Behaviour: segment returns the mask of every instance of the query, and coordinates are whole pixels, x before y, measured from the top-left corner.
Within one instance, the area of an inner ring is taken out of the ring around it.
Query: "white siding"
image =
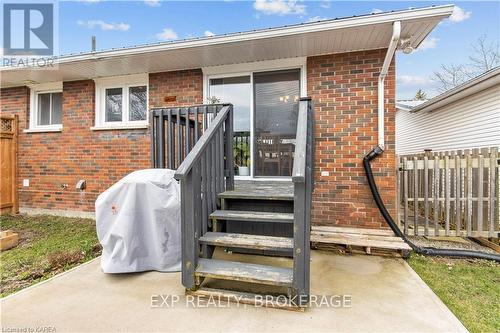
[[[441,151],[500,146],[500,84],[486,90],[467,97],[448,105],[430,112],[411,113],[407,111],[398,110],[396,116],[396,154],[422,153],[426,148],[435,151]]]

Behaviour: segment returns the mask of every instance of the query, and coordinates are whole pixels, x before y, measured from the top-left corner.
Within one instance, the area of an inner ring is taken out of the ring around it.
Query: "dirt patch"
[[[84,255],[81,251],[70,251],[72,252],[64,251],[58,251],[48,255],[47,259],[49,263],[49,268],[52,270],[57,270],[65,267],[79,262],[83,259]]]
[[[29,230],[23,230],[19,231],[14,231],[18,233],[19,237],[19,245],[21,246],[23,245],[32,243],[33,241],[39,237],[39,233]]]
[[[101,244],[97,244],[95,245],[94,245],[92,249],[92,253],[94,256],[98,256],[102,254],[102,246]]]
[[[0,273],[1,284],[0,289],[0,298],[33,284],[49,278],[82,263],[97,257],[102,251],[96,235],[95,221],[90,219],[72,218],[46,215],[32,216],[19,214],[21,215],[0,215],[0,230],[12,230],[19,234],[20,241],[18,246],[7,251],[1,252]]]
[[[468,250],[484,252],[488,253],[497,254],[494,250],[476,243],[470,240],[462,238],[459,242],[457,241],[450,241],[431,239],[425,237],[417,236],[408,236],[409,239],[415,244],[419,246],[440,248],[441,249],[449,249]]]

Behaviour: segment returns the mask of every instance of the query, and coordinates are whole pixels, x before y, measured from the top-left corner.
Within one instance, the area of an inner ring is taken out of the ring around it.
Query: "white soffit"
[[[277,59],[301,57],[346,52],[386,48],[392,35],[392,23],[398,20],[402,22],[402,38],[411,37],[411,44],[415,49],[440,21],[452,14],[453,5],[414,9],[331,20],[210,37],[164,43],[59,57],[57,69],[44,70],[0,68],[0,77],[1,87],[22,86],[29,80],[37,83],[57,81],[70,81],[128,74],[160,72]]]

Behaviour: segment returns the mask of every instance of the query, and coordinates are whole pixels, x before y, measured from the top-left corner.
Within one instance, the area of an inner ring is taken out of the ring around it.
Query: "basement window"
[[[96,126],[91,129],[95,130],[108,129],[145,128],[148,124],[148,74],[134,75],[106,78],[96,79]]]
[[[30,127],[28,132],[43,132],[62,131],[62,104],[63,100],[62,89],[62,82],[56,82],[54,83],[50,83],[35,85],[31,87],[30,94]]]

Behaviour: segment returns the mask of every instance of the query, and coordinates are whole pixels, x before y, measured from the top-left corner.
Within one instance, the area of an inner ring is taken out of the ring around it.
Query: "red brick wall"
[[[19,122],[18,127],[22,129],[28,127],[29,99],[29,89],[26,87],[16,87],[12,88],[4,88],[0,89],[0,108],[1,114],[18,114],[19,118]]]
[[[63,112],[62,117],[63,131],[54,133],[26,133],[21,130],[28,128],[29,110],[29,90],[25,87],[1,89],[1,113],[18,114],[20,119],[18,178],[20,207],[81,211],[93,211],[95,199],[100,193],[125,175],[136,170],[150,167],[150,144],[149,129],[91,131],[90,127],[94,126],[95,114],[95,86],[92,80],[63,82]],[[185,104],[196,104],[202,102],[202,72],[197,70],[150,74],[150,106],[163,105],[162,101],[165,95],[178,95],[178,102]],[[83,192],[77,191],[74,186],[79,179],[86,179],[88,188]],[[22,187],[22,179],[30,179],[30,187]],[[68,188],[63,188],[61,184],[67,184]]]
[[[150,107],[190,106],[191,105],[203,104],[203,75],[201,69],[194,69],[192,70],[186,70],[169,72],[155,73],[150,74],[149,79],[149,103]],[[165,102],[165,97],[167,96],[171,97],[175,96],[177,99],[173,102]]]
[[[345,225],[376,228],[385,226],[369,192],[361,162],[364,155],[377,145],[377,78],[386,50],[371,51],[313,57],[308,58],[307,70],[308,92],[315,104],[315,113],[317,124],[316,171],[316,187],[313,200],[313,223],[323,225]],[[149,167],[149,130],[90,131],[90,127],[94,125],[94,84],[92,80],[74,82],[65,82],[63,96],[63,130],[59,133],[19,133],[19,183],[21,207],[92,211],[97,195],[130,171]],[[149,107],[202,104],[202,70],[186,70],[171,72],[149,74]],[[395,213],[396,182],[394,145],[395,105],[395,71],[392,63],[386,82],[386,152],[372,164],[379,188],[391,213]],[[1,89],[1,113],[19,113],[21,129],[28,128],[29,98],[28,88]],[[87,189],[83,194],[73,188],[79,179],[87,179]],[[30,179],[30,188],[21,187],[24,178]],[[176,102],[166,103],[165,96],[176,96]],[[321,176],[321,171],[328,171],[330,176]],[[68,188],[62,189],[61,184],[68,184]]]
[[[313,99],[316,124],[316,167],[315,171],[316,187],[313,196],[312,222],[316,225],[347,226],[356,227],[379,228],[386,226],[373,200],[367,183],[362,165],[362,157],[377,145],[377,85],[378,75],[387,50],[378,50],[312,57],[307,59],[307,75],[308,95]],[[393,60],[385,81],[386,110],[385,115],[385,150],[382,156],[372,163],[373,170],[379,190],[390,212],[394,217],[395,211],[396,186],[395,129],[395,65]],[[320,176],[323,171],[329,172],[329,176]]]

